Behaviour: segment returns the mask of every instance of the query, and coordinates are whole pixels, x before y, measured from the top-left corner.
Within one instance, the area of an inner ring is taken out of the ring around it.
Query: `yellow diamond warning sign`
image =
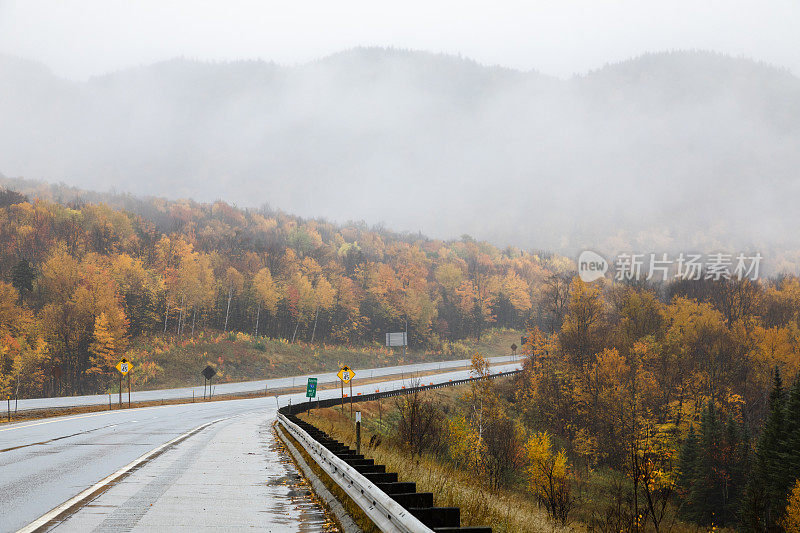
[[[342,382],[347,383],[354,378],[355,374],[353,370],[349,366],[344,366],[337,374],[338,377]]]
[[[116,366],[117,370],[124,376],[125,375],[132,370],[133,364],[126,359],[124,357]]]

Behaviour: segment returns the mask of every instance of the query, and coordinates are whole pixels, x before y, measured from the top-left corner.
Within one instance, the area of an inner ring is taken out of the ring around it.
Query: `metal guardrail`
[[[279,412],[278,417],[281,424],[306,451],[309,455],[344,491],[364,512],[381,531],[395,533],[428,533],[432,531],[408,511],[382,491],[352,467],[310,436],[307,432],[292,422],[284,415]]]
[[[419,533],[433,531],[353,467],[337,456],[302,428],[288,418],[309,409],[308,403],[282,407],[277,414],[279,422],[305,450],[308,454],[349,497],[356,503],[382,532]],[[370,401],[382,398],[411,394],[415,392],[454,386],[485,378],[474,377],[457,380],[363,395],[349,398],[347,403]],[[341,399],[318,400],[316,407],[330,407],[343,404]],[[520,369],[507,372],[488,375],[488,379],[520,373]]]
[[[482,379],[492,379],[520,373],[522,370],[512,370],[512,371],[493,373],[483,377],[473,377],[426,385],[421,385],[417,387],[405,387],[389,391],[379,392],[347,397],[343,400],[339,398],[331,398],[310,403],[312,408],[323,408],[352,403],[373,401],[383,398],[409,394],[419,391],[424,391],[459,385]],[[309,402],[301,402],[296,404],[285,406],[279,409],[279,413],[287,415],[295,415],[309,410]]]

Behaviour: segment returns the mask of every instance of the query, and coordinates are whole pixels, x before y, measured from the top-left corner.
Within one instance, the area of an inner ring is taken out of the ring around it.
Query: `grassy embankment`
[[[579,524],[561,527],[549,520],[546,514],[529,495],[522,491],[501,489],[490,491],[483,482],[480,475],[457,467],[443,458],[425,454],[412,457],[408,452],[393,441],[392,435],[397,422],[397,414],[392,400],[388,399],[379,402],[365,402],[356,404],[362,413],[362,452],[379,464],[385,464],[388,471],[398,472],[401,480],[417,482],[417,491],[434,493],[435,504],[439,506],[456,506],[461,508],[462,526],[474,526],[489,525],[498,533],[532,531],[582,531],[586,529]],[[301,417],[354,448],[355,444],[353,427],[349,417],[349,410],[346,405],[344,414],[337,408],[315,410],[310,418],[304,413]],[[426,392],[426,397],[448,411],[454,410],[470,386],[466,385]],[[369,443],[373,435],[380,436],[381,445],[369,447]]]
[[[208,364],[218,371],[214,379],[216,383],[236,382],[338,370],[343,363],[355,369],[470,358],[477,352],[487,356],[509,355],[511,343],[519,344],[519,332],[512,330],[493,330],[487,332],[480,341],[468,340],[445,344],[434,350],[418,350],[411,348],[404,359],[399,348],[390,349],[378,344],[362,347],[310,344],[302,342],[292,343],[282,339],[255,338],[245,334],[215,334],[201,333],[190,339],[176,340],[170,336],[141,338],[129,350],[127,356],[136,366],[132,377],[137,391],[198,385],[202,380],[199,372]]]
[[[629,498],[629,482],[624,474],[607,468],[594,470],[586,468],[580,472],[581,483],[572,489],[578,498],[566,526],[551,519],[528,490],[522,468],[511,483],[496,489],[490,488],[483,474],[458,467],[448,458],[447,453],[411,455],[408,449],[397,442],[396,431],[399,415],[393,398],[380,401],[358,403],[356,409],[362,411],[362,453],[387,467],[387,471],[398,472],[402,481],[416,481],[418,491],[434,493],[436,506],[460,506],[463,526],[491,525],[497,533],[514,532],[618,531],[609,518],[611,509],[625,507],[626,503],[617,501],[618,497]],[[311,418],[305,413],[301,417],[355,449],[355,433],[349,416],[350,410],[346,404],[343,413],[338,407],[313,411]],[[448,420],[460,415],[468,416],[467,396],[470,385],[424,392],[424,399],[436,405]],[[522,423],[513,403],[507,401],[513,378],[502,378],[495,381],[500,400],[506,413]],[[672,509],[659,530],[677,533],[698,532],[698,526],[681,522]],[[640,531],[655,531],[650,523],[640,525]],[[381,441],[378,446],[369,446],[373,436]],[[725,531],[715,526],[714,531]]]

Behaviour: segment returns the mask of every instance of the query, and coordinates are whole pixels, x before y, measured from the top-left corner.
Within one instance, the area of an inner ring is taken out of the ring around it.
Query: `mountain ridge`
[[[300,65],[285,66],[263,61],[211,62],[176,59],[71,83],[28,64],[26,77],[12,71],[9,58],[0,59],[0,115],[7,118],[0,132],[0,168],[7,174],[62,181],[85,188],[123,190],[208,201],[219,198],[242,205],[271,204],[303,216],[322,216],[333,220],[362,219],[445,238],[467,233],[496,242],[571,252],[591,244],[609,250],[653,246],[664,234],[667,247],[753,246],[761,242],[784,243],[798,218],[781,207],[798,191],[795,169],[800,161],[800,79],[782,69],[745,59],[694,51],[647,54],[565,80],[489,65],[458,57],[397,49],[356,48]]]

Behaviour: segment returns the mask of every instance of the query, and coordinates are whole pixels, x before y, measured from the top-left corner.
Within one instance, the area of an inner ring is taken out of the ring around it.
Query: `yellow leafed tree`
[[[531,436],[526,445],[528,465],[528,487],[531,492],[545,507],[549,515],[565,524],[573,501],[571,491],[571,474],[567,462],[566,455],[562,449],[554,454],[549,436],[545,431]]]
[[[280,291],[278,286],[273,278],[269,269],[265,267],[258,271],[253,278],[253,289],[258,307],[257,311],[255,329],[255,336],[258,337],[259,325],[261,310],[262,306],[273,316],[277,310],[277,304],[280,298]]]
[[[42,330],[48,343],[51,357],[60,365],[64,375],[67,392],[84,392],[84,387],[95,385],[86,382],[85,377],[89,375],[97,376],[98,372],[90,371],[93,366],[92,355],[88,348],[93,341],[94,326],[99,316],[104,313],[108,329],[114,339],[116,351],[123,352],[127,338],[128,323],[107,258],[92,253],[85,256],[79,261],[61,248],[56,250],[48,261],[42,266],[40,283],[50,303],[44,306],[40,314]]]
[[[91,356],[91,366],[88,372],[97,374],[108,372],[114,367],[116,363],[117,351],[116,342],[105,313],[102,313],[96,317],[94,327],[93,339],[89,349]]]
[[[315,311],[314,316],[314,321],[311,338],[313,344],[317,328],[317,323],[320,311],[328,311],[333,308],[335,301],[336,291],[333,286],[324,276],[320,275],[314,288]]]
[[[789,495],[788,505],[787,505],[783,522],[783,525],[787,533],[800,533],[800,479],[795,482]]]
[[[477,429],[463,416],[457,416],[452,418],[448,422],[449,449],[452,458],[455,462],[471,471],[478,473],[483,473],[483,446]]]
[[[34,320],[31,312],[17,305],[18,292],[10,285],[0,281],[0,393],[4,399],[7,395],[24,397],[39,390],[45,380],[44,365],[47,358],[47,345],[36,333]]]

